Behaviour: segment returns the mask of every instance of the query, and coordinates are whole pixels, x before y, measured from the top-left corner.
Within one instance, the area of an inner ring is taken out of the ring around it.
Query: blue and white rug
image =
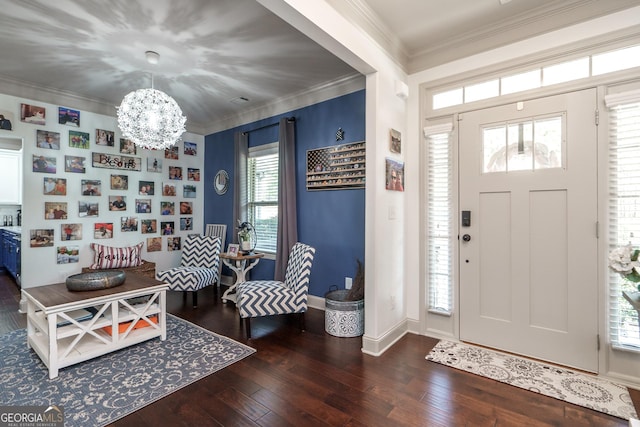
[[[575,371],[475,346],[442,340],[431,350],[425,359],[528,390],[624,419],[637,418],[635,408],[626,387],[600,378]]]
[[[22,329],[0,336],[0,405],[7,406],[56,405],[64,410],[65,426],[106,425],[254,353],[255,349],[214,333],[177,317],[167,315],[167,340],[155,339],[75,365],[60,370],[57,378],[49,379],[48,370],[35,352],[26,347],[26,330]]]

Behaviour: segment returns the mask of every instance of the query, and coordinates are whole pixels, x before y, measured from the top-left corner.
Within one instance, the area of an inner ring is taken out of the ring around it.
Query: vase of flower
[[[609,268],[620,275],[624,279],[635,284],[639,292],[640,290],[640,262],[639,257],[640,253],[640,249],[634,249],[630,244],[612,250],[609,255]]]

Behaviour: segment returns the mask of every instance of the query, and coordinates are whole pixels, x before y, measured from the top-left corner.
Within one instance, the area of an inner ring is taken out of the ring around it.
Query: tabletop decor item
[[[121,270],[105,270],[92,272],[76,274],[68,277],[65,282],[68,290],[71,291],[91,291],[112,288],[122,285],[126,278],[125,272]]]
[[[612,250],[609,255],[609,268],[620,275],[624,279],[634,283],[640,282],[640,262],[638,258],[640,254],[640,249],[634,249],[631,244]],[[637,285],[639,292],[640,290],[640,285]]]
[[[243,254],[247,254],[252,252],[255,248],[257,243],[257,236],[256,231],[253,225],[246,221],[241,223],[239,221],[238,232],[238,239],[240,243],[240,248]]]

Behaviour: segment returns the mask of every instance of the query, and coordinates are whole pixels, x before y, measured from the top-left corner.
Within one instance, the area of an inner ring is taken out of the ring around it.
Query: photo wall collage
[[[56,263],[62,264],[79,262],[81,248],[88,248],[91,241],[98,239],[117,239],[125,233],[138,233],[145,240],[147,252],[181,250],[181,236],[193,231],[193,215],[201,173],[199,167],[188,167],[198,161],[188,161],[188,156],[199,156],[197,143],[184,141],[164,151],[141,149],[127,139],[117,137],[114,129],[86,129],[82,127],[82,115],[80,111],[64,107],[58,107],[58,124],[71,127],[67,132],[45,128],[47,108],[21,103],[21,121],[35,125],[35,149],[32,155],[32,174],[42,175],[42,219],[51,222],[52,226],[29,230],[30,247],[35,248],[56,246]],[[111,246],[119,247],[128,245],[115,242]]]

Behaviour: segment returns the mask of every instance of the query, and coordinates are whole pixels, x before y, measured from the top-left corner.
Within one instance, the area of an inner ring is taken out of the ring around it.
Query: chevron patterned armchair
[[[315,249],[308,245],[298,242],[293,247],[290,252],[285,275],[285,281],[249,281],[238,284],[236,294],[236,304],[242,321],[246,321],[246,330],[247,338],[251,338],[250,318],[255,317],[286,314],[298,314],[300,322],[301,330],[305,330],[304,314],[307,310],[307,303],[309,280]]]
[[[197,308],[197,291],[212,284],[219,283],[219,269],[221,245],[221,239],[218,237],[198,235],[188,235],[183,246],[180,266],[156,273],[156,279],[168,283],[170,290],[183,291],[185,300],[188,291],[192,291],[193,307]]]

